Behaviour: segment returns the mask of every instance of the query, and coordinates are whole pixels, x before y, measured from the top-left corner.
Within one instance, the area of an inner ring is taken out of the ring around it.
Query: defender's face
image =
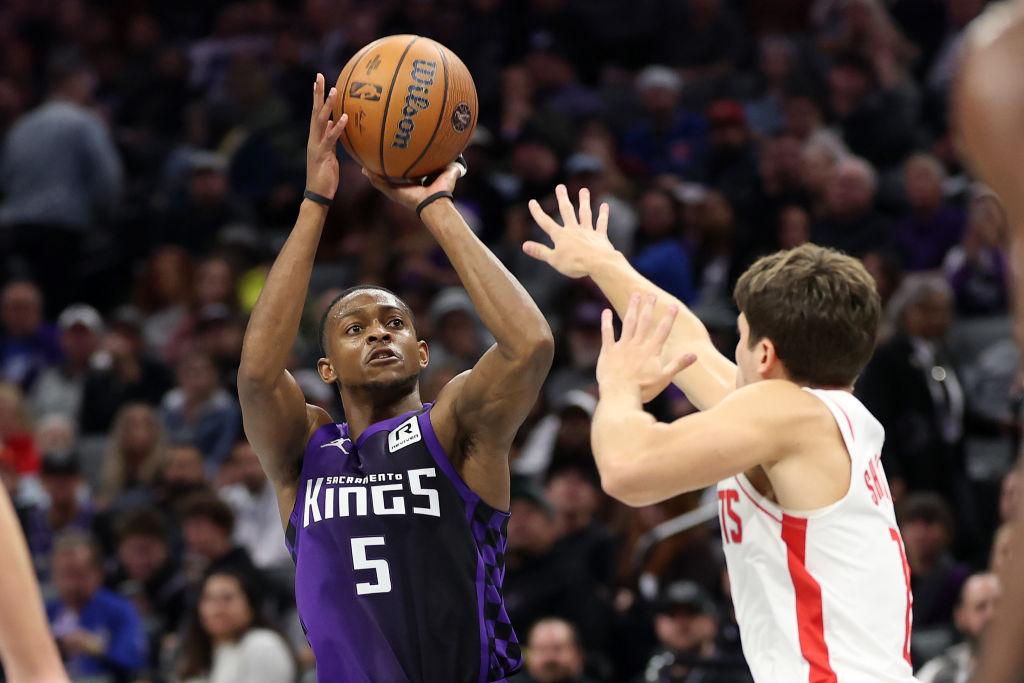
[[[337,304],[329,322],[326,342],[328,358],[320,363],[321,378],[330,383],[340,380],[343,385],[360,385],[397,382],[419,373],[427,364],[427,348],[425,342],[418,341],[408,312],[398,299],[391,294],[377,290],[358,291]]]

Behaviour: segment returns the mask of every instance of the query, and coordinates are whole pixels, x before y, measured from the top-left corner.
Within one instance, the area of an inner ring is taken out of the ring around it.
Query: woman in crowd
[[[295,658],[284,638],[272,629],[257,609],[258,597],[242,576],[233,573],[215,572],[204,580],[199,600],[193,615],[180,657],[176,680],[186,683],[246,683],[257,680],[263,683],[294,683],[297,673]]]

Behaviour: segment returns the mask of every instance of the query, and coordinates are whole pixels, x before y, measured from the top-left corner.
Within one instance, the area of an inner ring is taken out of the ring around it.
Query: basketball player
[[[299,614],[316,659],[319,681],[354,683],[475,683],[503,680],[520,667],[520,650],[501,598],[510,494],[508,454],[512,438],[534,403],[552,361],[553,343],[549,325],[528,294],[475,236],[454,207],[450,195],[461,170],[454,163],[430,186],[393,187],[377,177],[370,181],[393,200],[418,213],[453,265],[496,343],[471,369],[446,384],[433,405],[421,403],[417,378],[428,363],[428,345],[418,340],[410,307],[389,291],[373,286],[356,287],[339,296],[323,315],[318,372],[323,380],[338,387],[348,423],[337,425],[323,409],[306,404],[297,383],[285,368],[296,335],[328,204],[340,182],[335,146],[347,119],[329,120],[337,91],[324,98],[324,77],[317,76],[307,154],[307,190],[295,226],[272,267],[246,330],[238,384],[246,433],[276,491],[290,551],[296,562],[296,597]]]
[[[1024,4],[1017,0],[992,4],[968,29],[953,102],[953,118],[970,165],[997,194],[1005,207],[1011,228],[1012,270],[1015,274],[1015,334],[1018,346],[1024,353],[1024,287],[1019,277],[1024,265],[1024,177],[1020,162],[1024,155],[1024,84],[1020,78],[1024,55]],[[1018,506],[1018,520],[1010,542],[1013,549],[1001,577],[1005,589],[1000,604],[982,642],[980,662],[972,683],[1013,683],[1024,680],[1024,614],[1024,553],[1020,550],[1024,545],[1024,506]]]
[[[33,683],[67,683],[68,679],[47,622],[39,589],[23,534],[5,488],[0,484],[0,542],[5,550],[4,570],[0,572],[0,660],[8,680],[15,682],[23,681]]]
[[[607,240],[608,209],[603,205],[594,229],[587,190],[581,192],[578,216],[562,185],[556,190],[564,229],[531,202],[531,213],[554,242],[554,249],[528,242],[525,251],[573,277],[590,275],[624,316],[620,340],[613,339],[611,310],[603,312],[603,345],[597,368],[600,397],[592,428],[593,450],[606,492],[632,506],[648,505],[682,493],[718,484],[722,538],[745,655],[757,682],[911,683],[910,643],[911,601],[909,570],[881,460],[883,430],[850,390],[873,351],[881,307],[873,280],[858,260],[811,244],[759,259],[740,279],[734,292],[740,311],[736,366],[715,350],[704,327],[693,314],[637,274]],[[703,411],[668,424],[658,423],[642,407],[671,381],[675,381]]]

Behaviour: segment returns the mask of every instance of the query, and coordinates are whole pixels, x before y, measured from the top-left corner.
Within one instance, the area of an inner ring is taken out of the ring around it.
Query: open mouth
[[[367,362],[374,365],[400,361],[400,357],[392,350],[388,348],[384,348],[373,351],[369,356]]]

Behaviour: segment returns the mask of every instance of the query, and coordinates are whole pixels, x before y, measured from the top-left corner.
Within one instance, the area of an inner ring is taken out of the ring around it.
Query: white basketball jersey
[[[911,607],[910,573],[887,482],[880,460],[884,434],[882,426],[850,392],[807,389],[826,404],[836,420],[851,459],[851,485],[844,499],[816,511],[788,512],[760,495],[742,473],[717,485],[724,548],[744,653],[756,683],[914,683],[910,661]]]

